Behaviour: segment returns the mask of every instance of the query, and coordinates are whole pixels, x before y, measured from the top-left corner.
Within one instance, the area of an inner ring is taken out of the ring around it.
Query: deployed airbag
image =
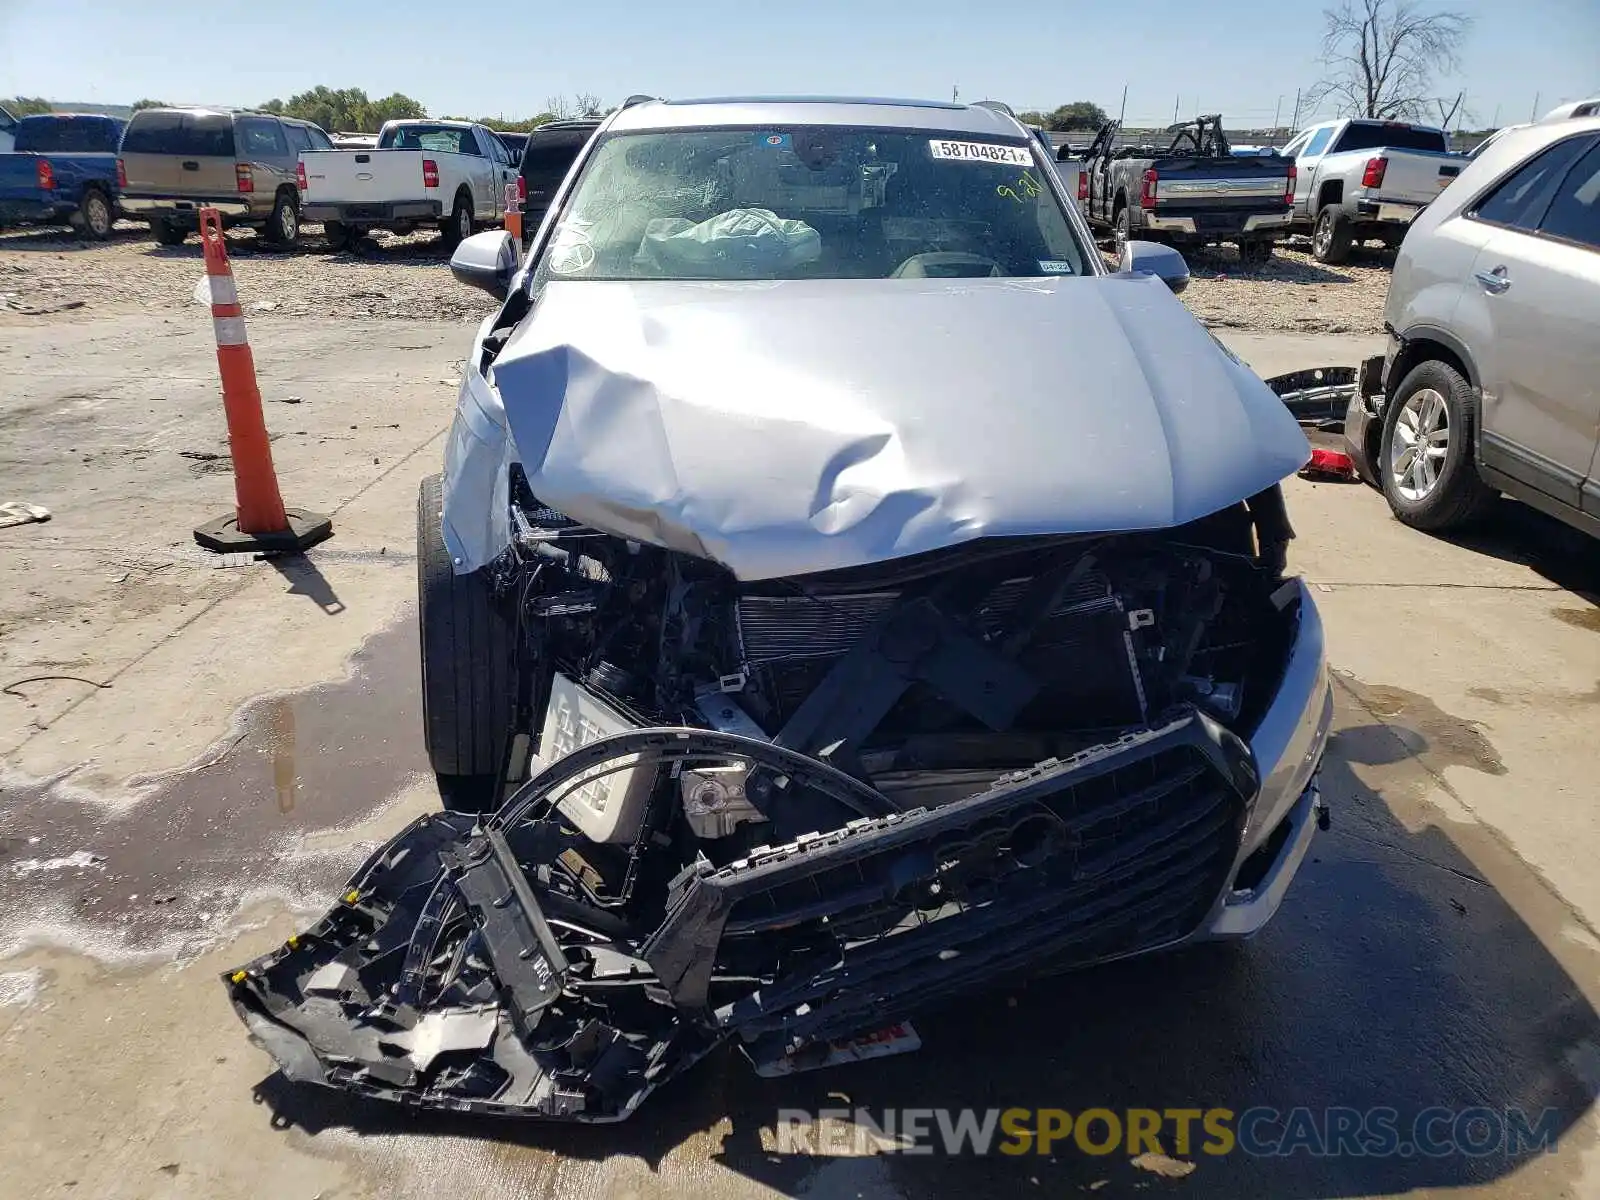
[[[816,260],[822,251],[818,232],[803,221],[783,219],[767,209],[742,208],[731,210],[696,224],[684,218],[656,218],[649,222],[636,258],[641,268],[671,277],[701,276],[749,279],[754,274],[785,271]]]

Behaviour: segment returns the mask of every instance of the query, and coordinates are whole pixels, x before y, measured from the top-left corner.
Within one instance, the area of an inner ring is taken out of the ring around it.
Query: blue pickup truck
[[[10,153],[0,153],[0,225],[70,225],[86,236],[101,241],[109,236],[116,218],[119,176],[117,152],[125,121],[104,115],[43,114],[21,118],[14,125],[15,147]]]

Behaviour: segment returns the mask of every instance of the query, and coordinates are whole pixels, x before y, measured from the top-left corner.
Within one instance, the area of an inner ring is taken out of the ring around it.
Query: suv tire
[[[1313,230],[1312,243],[1312,255],[1317,261],[1334,265],[1342,264],[1348,260],[1353,242],[1353,234],[1348,217],[1335,205],[1327,205],[1319,213]]]
[[[1474,449],[1478,409],[1478,393],[1456,369],[1443,361],[1431,360],[1419,364],[1406,375],[1386,406],[1377,470],[1385,496],[1395,516],[1405,524],[1427,531],[1441,531],[1465,525],[1482,515],[1498,494],[1484,483],[1476,466]]]
[[[187,231],[181,227],[164,220],[151,221],[151,229],[158,244],[165,246],[177,246],[183,243],[187,235]]]
[[[517,641],[514,614],[494,597],[485,571],[457,575],[442,536],[442,476],[436,474],[423,480],[418,493],[417,522],[419,620],[424,738],[445,808],[454,811],[485,811],[497,806],[499,780],[507,741],[515,720],[517,685]]]
[[[282,191],[277,194],[272,212],[262,232],[263,239],[272,245],[285,248],[293,247],[297,243],[299,235],[299,218],[296,198],[292,192]]]

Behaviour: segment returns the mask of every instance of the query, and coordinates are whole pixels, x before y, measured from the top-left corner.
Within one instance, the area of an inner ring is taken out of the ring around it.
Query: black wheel
[[[1259,268],[1265,266],[1271,259],[1273,252],[1273,243],[1265,239],[1246,239],[1239,243],[1240,263],[1247,268]]]
[[[324,221],[323,227],[326,240],[331,247],[336,250],[344,249],[351,245],[356,239],[355,231],[343,222],[334,220]]]
[[[472,197],[464,191],[457,195],[448,223],[440,228],[446,248],[452,250],[468,237],[472,236],[474,226]]]
[[[272,245],[286,248],[294,246],[299,237],[299,217],[296,198],[292,192],[284,191],[277,194],[272,212],[263,231],[263,238]]]
[[[1317,261],[1337,265],[1348,260],[1353,242],[1353,235],[1348,218],[1334,204],[1323,208],[1317,218],[1312,237],[1312,254]]]
[[[84,194],[79,207],[80,228],[84,236],[97,241],[109,239],[114,221],[113,211],[109,200],[105,193],[96,187],[89,187]]]
[[[1486,510],[1497,494],[1482,481],[1475,461],[1474,446],[1478,407],[1477,393],[1461,374],[1445,362],[1427,360],[1407,373],[1386,406],[1377,470],[1385,497],[1398,520],[1421,530],[1441,531],[1469,523]]]
[[[187,231],[181,227],[166,221],[158,220],[151,223],[151,228],[157,242],[164,246],[178,246],[184,242]]]
[[[1130,209],[1124,204],[1116,209],[1113,219],[1113,233],[1115,250],[1119,259],[1126,244],[1132,237]]]
[[[442,478],[438,474],[423,480],[419,491],[417,519],[419,614],[424,738],[445,806],[456,811],[482,811],[496,807],[499,776],[516,713],[517,663],[514,612],[496,601],[485,573],[456,574],[442,536]]]

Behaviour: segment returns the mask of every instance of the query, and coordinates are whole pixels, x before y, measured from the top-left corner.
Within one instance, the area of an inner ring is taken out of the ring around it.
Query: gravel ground
[[[333,252],[322,238],[320,226],[307,225],[299,249],[281,252],[264,246],[250,230],[230,230],[227,235],[229,254],[245,314],[272,312],[276,316],[478,320],[493,309],[493,299],[452,279],[438,234],[430,230],[401,239],[382,234],[364,243],[359,253]],[[193,236],[180,247],[159,247],[143,224],[120,222],[112,239],[104,244],[88,243],[56,231],[23,231],[0,236],[0,312],[53,313],[78,309],[94,312],[192,308],[194,287],[204,271],[200,242]]]
[[[229,249],[246,313],[271,312],[280,316],[478,320],[493,308],[490,298],[453,280],[437,233],[429,231],[402,238],[380,234],[357,253],[330,251],[315,225],[306,227],[302,248],[287,253],[264,248],[250,230],[229,231]],[[1266,268],[1245,272],[1232,246],[1211,248],[1188,255],[1194,279],[1182,298],[1207,325],[1244,331],[1378,334],[1393,254],[1359,249],[1350,265],[1329,268],[1313,261],[1303,238],[1281,245]],[[193,287],[203,271],[197,238],[173,249],[155,245],[144,225],[122,222],[110,243],[93,245],[55,231],[23,231],[0,236],[0,311],[33,315],[79,310],[175,309],[191,305]]]

